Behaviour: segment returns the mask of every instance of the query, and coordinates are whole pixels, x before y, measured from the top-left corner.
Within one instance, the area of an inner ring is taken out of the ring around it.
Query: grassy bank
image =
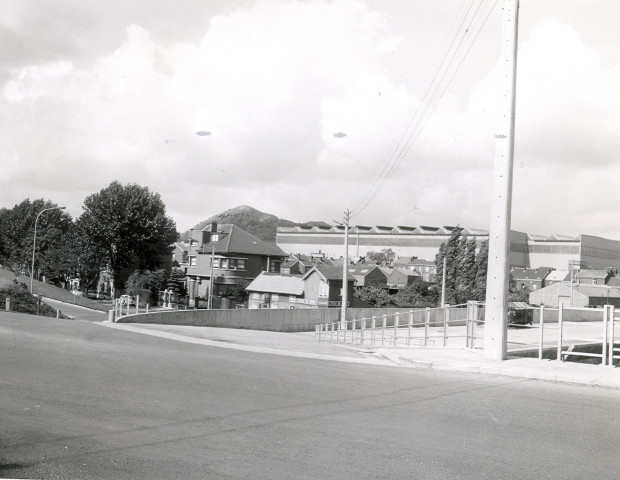
[[[110,301],[105,302],[89,299],[78,295],[74,295],[69,291],[37,280],[33,280],[33,293],[51,299],[81,306],[104,312],[108,312],[112,307]],[[13,272],[8,270],[0,269],[0,289],[12,285],[15,281],[26,286],[28,291],[30,287],[30,277],[22,276],[18,276]]]

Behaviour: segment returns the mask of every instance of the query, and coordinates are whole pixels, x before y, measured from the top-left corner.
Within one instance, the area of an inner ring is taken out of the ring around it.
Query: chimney
[[[211,224],[211,233],[216,233],[217,231],[217,226],[218,226],[216,221],[213,221]]]

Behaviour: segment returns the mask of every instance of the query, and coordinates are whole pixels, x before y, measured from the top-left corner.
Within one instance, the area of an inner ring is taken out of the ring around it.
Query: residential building
[[[374,264],[368,264],[370,265],[351,266],[348,270],[355,280],[355,285],[356,289],[370,286],[387,287],[387,279],[388,277],[378,265]]]
[[[212,285],[212,295],[216,297],[226,297],[235,289],[246,284],[264,271],[279,273],[281,266],[287,255],[275,245],[263,241],[232,224],[219,225],[212,223],[200,230],[194,230],[190,232],[188,252],[187,279],[187,287],[191,307],[195,304],[195,298],[207,298],[209,294],[209,286]]]
[[[246,289],[248,293],[248,309],[255,309],[266,308],[281,309],[298,308],[305,305],[303,301],[304,297],[304,282],[301,275],[291,275],[262,272],[258,277],[251,282]]]
[[[387,283],[390,288],[395,289],[399,289],[404,288],[412,284],[416,281],[421,280],[421,275],[417,272],[413,270],[394,268],[388,278]]]
[[[552,270],[551,268],[541,267],[535,269],[531,268],[520,268],[516,267],[510,270],[510,275],[514,283],[517,290],[525,290],[530,291],[537,290],[544,287],[545,278]]]
[[[578,284],[591,285],[605,285],[612,276],[612,272],[608,270],[603,270],[583,269],[574,273],[574,282]]]
[[[312,305],[316,300],[316,305],[320,307],[337,307],[342,305],[343,269],[339,267],[318,265],[314,267],[303,276],[304,284],[304,302],[312,302]],[[347,273],[347,297],[351,306],[354,301],[353,295],[355,279],[351,274]]]
[[[543,282],[543,287],[547,287],[556,283],[570,281],[571,277],[570,271],[566,270],[552,270],[545,278]]]

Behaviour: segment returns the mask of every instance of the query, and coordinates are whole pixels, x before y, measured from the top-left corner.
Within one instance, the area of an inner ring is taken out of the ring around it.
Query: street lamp
[[[35,224],[33,242],[32,266],[31,271],[30,293],[33,294],[33,280],[34,276],[35,258],[36,237],[37,227],[37,223],[40,216],[43,213],[50,210],[59,209],[63,210],[67,207],[53,207],[44,209],[40,211],[35,220]]]

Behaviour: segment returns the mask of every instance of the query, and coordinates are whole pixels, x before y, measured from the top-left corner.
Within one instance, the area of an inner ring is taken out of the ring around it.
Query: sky
[[[352,225],[454,225],[488,230],[496,135],[500,128],[502,0],[184,0],[132,0],[86,1],[2,0],[0,12],[0,207],[10,208],[25,199],[45,198],[65,207],[74,218],[81,214],[84,199],[115,181],[140,184],[160,194],[179,231],[230,208],[244,204],[295,222],[341,220],[346,209],[353,211]],[[613,0],[520,0],[512,229],[537,234],[591,234],[619,240],[620,116],[620,2]]]

